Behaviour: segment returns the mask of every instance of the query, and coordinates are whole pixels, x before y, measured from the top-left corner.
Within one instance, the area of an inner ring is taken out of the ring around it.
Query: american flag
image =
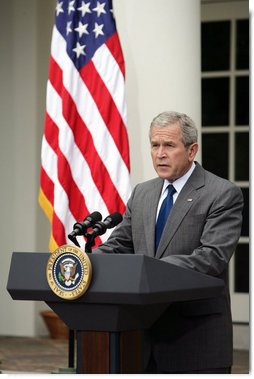
[[[73,229],[74,222],[83,220],[87,215],[96,210],[102,213],[103,218],[116,211],[124,213],[130,193],[130,170],[128,137],[126,128],[127,116],[125,96],[125,74],[124,61],[113,13],[111,0],[98,1],[58,0],[56,7],[55,20],[52,37],[47,92],[45,127],[42,143],[39,202],[51,222],[50,251],[54,251],[57,247],[69,242],[67,236]],[[97,245],[106,239],[111,230],[102,239],[97,238]]]

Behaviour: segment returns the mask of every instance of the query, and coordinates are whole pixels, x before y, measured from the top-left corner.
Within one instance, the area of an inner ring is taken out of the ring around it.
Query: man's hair
[[[168,112],[163,112],[156,116],[151,122],[149,136],[151,141],[151,129],[155,127],[166,127],[178,123],[182,133],[182,141],[185,147],[187,147],[194,143],[196,143],[198,139],[198,133],[197,128],[194,122],[190,117],[185,114],[172,111],[166,111]]]

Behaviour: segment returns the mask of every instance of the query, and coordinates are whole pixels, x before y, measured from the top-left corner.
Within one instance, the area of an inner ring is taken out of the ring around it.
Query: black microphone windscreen
[[[100,221],[102,220],[102,216],[100,212],[96,211],[92,212],[87,218],[89,217],[90,218],[94,221],[96,221],[94,222]]]
[[[118,212],[114,212],[114,213],[108,216],[104,221],[109,221],[110,223],[110,227],[112,228],[117,225],[121,222],[123,218],[121,214]]]

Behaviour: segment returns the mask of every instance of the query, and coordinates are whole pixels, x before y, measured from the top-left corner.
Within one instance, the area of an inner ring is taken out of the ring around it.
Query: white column
[[[118,30],[125,58],[128,102],[128,126],[131,150],[132,185],[155,176],[150,157],[150,150],[148,138],[148,131],[151,121],[158,113],[168,110],[174,110],[185,113],[192,117],[199,128],[201,119],[200,70],[200,0],[113,0]]]

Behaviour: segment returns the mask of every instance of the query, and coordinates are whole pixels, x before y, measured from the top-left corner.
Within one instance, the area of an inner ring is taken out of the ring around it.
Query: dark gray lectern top
[[[149,327],[172,302],[207,298],[219,295],[224,287],[224,282],[219,279],[186,269],[143,255],[135,254],[131,255],[127,254],[116,255],[112,254],[93,254],[89,255],[92,265],[92,280],[88,291],[81,297],[75,300],[64,300],[58,297],[51,291],[46,278],[46,265],[51,253],[26,253],[18,252],[13,254],[7,287],[7,289],[14,300],[41,300],[46,302],[63,320],[71,329],[88,330],[110,330],[115,331]]]

